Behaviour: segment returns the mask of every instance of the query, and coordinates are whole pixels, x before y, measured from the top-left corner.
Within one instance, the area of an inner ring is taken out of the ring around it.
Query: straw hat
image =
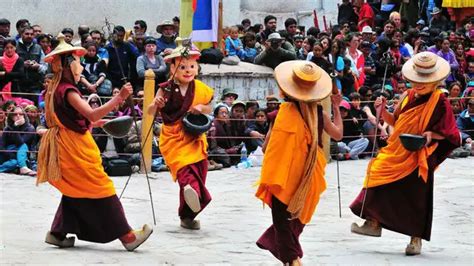
[[[49,63],[53,62],[56,57],[63,54],[67,54],[69,53],[74,54],[80,57],[86,54],[87,50],[82,47],[79,47],[73,46],[65,42],[65,37],[61,32],[57,37],[59,43],[56,48],[47,55],[44,59],[45,62]]]
[[[177,47],[168,55],[164,57],[165,62],[169,63],[172,59],[182,57],[198,57],[202,54],[200,52],[192,48],[183,46],[183,41],[185,40],[180,37],[176,38]]]
[[[442,11],[440,8],[436,7],[434,7],[432,13],[431,11],[431,15],[433,15],[441,13]]]
[[[162,32],[162,28],[165,26],[170,26],[174,27],[175,31],[177,28],[176,26],[172,21],[168,20],[164,20],[163,22],[156,27],[156,31],[161,34]]]
[[[281,90],[288,96],[299,101],[308,102],[312,102],[322,100],[330,95],[332,88],[332,82],[330,76],[321,68],[312,62],[300,60],[294,60],[292,61],[287,61],[280,64],[275,68],[274,75],[277,82]]]
[[[446,78],[450,72],[450,66],[448,62],[442,58],[433,53],[429,52],[421,52],[414,56],[403,65],[402,72],[403,75],[408,81],[418,83],[432,83],[440,81]]]

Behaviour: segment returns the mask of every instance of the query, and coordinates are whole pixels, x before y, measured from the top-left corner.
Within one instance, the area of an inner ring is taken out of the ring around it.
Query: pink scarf
[[[8,100],[13,100],[15,101],[17,105],[23,105],[26,103],[34,103],[29,100],[21,98],[12,97],[11,92],[11,88],[12,82],[8,82],[2,89],[2,96],[5,101]],[[4,51],[1,63],[1,64],[7,73],[11,72],[13,69],[19,57],[19,56],[16,52],[12,57],[8,57]]]

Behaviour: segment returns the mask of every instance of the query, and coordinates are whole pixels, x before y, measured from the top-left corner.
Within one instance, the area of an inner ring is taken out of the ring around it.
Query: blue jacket
[[[469,138],[474,139],[474,115],[470,115],[468,114],[468,110],[466,109],[460,114],[456,121],[458,129],[460,130],[463,143],[465,143],[466,139]]]

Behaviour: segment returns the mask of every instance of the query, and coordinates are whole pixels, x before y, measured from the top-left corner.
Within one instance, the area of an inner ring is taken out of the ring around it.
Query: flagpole
[[[222,28],[223,30],[223,0],[219,0],[218,7],[218,34],[217,45],[217,49],[222,50],[223,33]]]

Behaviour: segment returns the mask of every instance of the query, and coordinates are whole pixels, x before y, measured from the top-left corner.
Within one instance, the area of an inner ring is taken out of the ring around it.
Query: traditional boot
[[[355,222],[351,226],[351,232],[354,233],[369,236],[380,237],[382,229],[380,225],[377,221],[366,220],[362,226],[358,226]]]
[[[184,229],[196,230],[200,230],[200,222],[199,220],[195,220],[188,218],[184,218],[182,219],[181,220],[181,227],[186,228]]]
[[[49,231],[48,230],[45,240],[45,242],[49,244],[57,246],[61,248],[66,248],[73,247],[75,242],[75,237],[66,237],[62,240],[61,240],[55,236]]]
[[[189,184],[184,187],[184,191],[183,192],[185,201],[188,206],[194,213],[199,213],[197,212],[201,211],[201,206],[200,202],[199,197],[196,191],[195,191]]]
[[[291,266],[301,266],[303,265],[300,258],[298,257],[297,259],[293,260],[293,263],[292,261]]]
[[[128,251],[132,251],[139,247],[139,246],[147,240],[152,233],[153,229],[150,225],[146,224],[144,224],[141,230],[134,230],[130,232],[134,235],[134,239],[130,242],[126,243],[125,241],[121,239],[123,245],[126,249]]]
[[[421,238],[417,237],[411,237],[411,241],[410,242],[407,246],[405,252],[406,255],[408,256],[419,255],[421,252],[422,242]]]

